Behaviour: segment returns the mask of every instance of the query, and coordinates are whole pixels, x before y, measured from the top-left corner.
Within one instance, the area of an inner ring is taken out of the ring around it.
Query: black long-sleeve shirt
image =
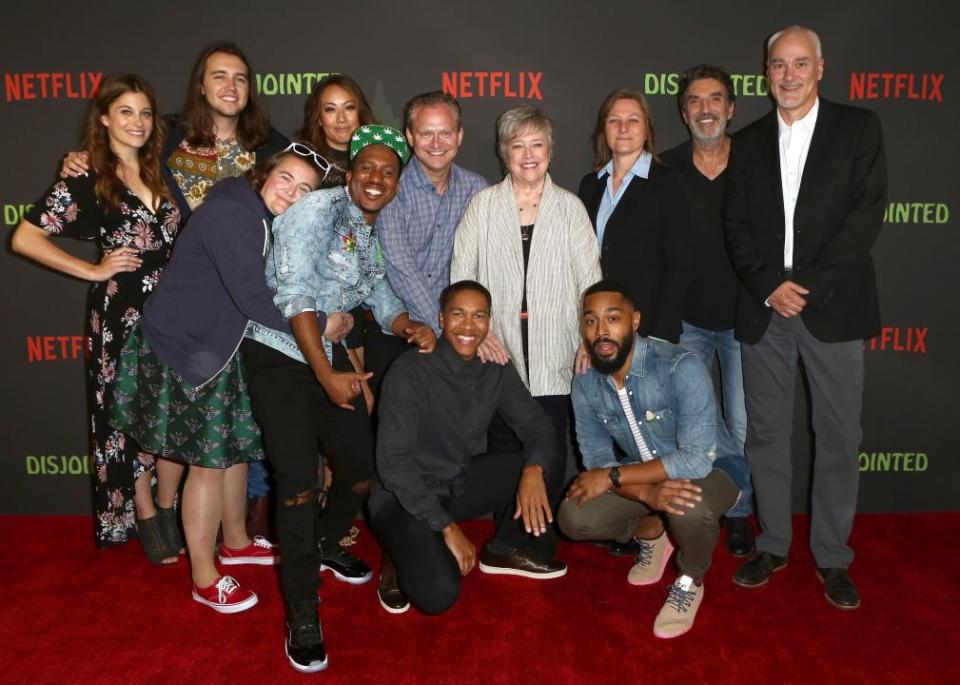
[[[527,465],[541,465],[545,475],[558,467],[551,423],[524,385],[512,364],[483,363],[477,358],[467,362],[441,337],[434,353],[426,355],[411,351],[400,356],[393,364],[385,380],[380,401],[377,455],[378,482],[374,484],[369,506],[374,517],[394,497],[408,513],[439,531],[454,521],[442,501],[461,492],[473,456],[486,451],[486,434],[494,415],[498,413],[522,442]]]

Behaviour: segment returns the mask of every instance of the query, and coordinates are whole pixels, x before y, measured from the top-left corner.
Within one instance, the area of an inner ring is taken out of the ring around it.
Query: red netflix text
[[[77,359],[89,359],[90,355],[89,337],[81,335],[62,335],[60,336],[27,336],[26,342],[28,361],[31,363],[35,362]]]
[[[898,99],[943,101],[941,88],[944,78],[944,74],[925,73],[921,74],[905,73],[861,73],[851,73],[850,100],[875,99]]]
[[[540,83],[544,72],[466,71],[461,72],[442,72],[442,91],[459,99],[479,97],[521,98],[543,100]]]
[[[31,73],[4,73],[5,96],[6,102],[41,99],[84,99],[93,98],[96,94],[103,76],[103,72],[35,72]]]
[[[879,351],[893,351],[923,354],[927,354],[926,339],[928,328],[902,327],[882,327],[879,335],[866,341],[864,349]]]

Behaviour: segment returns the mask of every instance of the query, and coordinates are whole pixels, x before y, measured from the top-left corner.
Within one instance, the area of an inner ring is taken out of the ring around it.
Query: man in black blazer
[[[886,165],[879,119],[866,110],[831,103],[817,97],[824,66],[818,36],[807,28],[792,26],[774,34],[767,43],[767,74],[776,109],[736,135],[730,163],[724,222],[728,250],[740,281],[735,335],[741,341],[748,425],[746,453],[752,468],[762,534],[756,540],[756,553],[737,572],[733,581],[744,587],[758,587],[786,565],[791,538],[791,436],[797,358],[802,358],[811,390],[815,453],[811,515],[811,547],[828,601],[843,609],[859,607],[859,595],[846,570],[854,555],[847,543],[855,515],[859,475],[857,455],[862,435],[860,421],[863,387],[862,339],[876,334],[880,326],[875,274],[870,251],[881,229],[886,193]]]

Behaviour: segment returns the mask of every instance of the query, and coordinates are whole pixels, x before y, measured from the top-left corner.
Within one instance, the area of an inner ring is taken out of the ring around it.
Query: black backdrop
[[[956,206],[957,109],[951,96],[957,53],[950,3],[867,2],[588,3],[584,2],[288,2],[254,4],[209,0],[202,3],[17,3],[2,9],[0,124],[5,148],[0,188],[6,246],[23,208],[47,186],[63,151],[76,148],[86,93],[102,72],[134,70],[155,84],[163,112],[179,111],[190,67],[201,45],[218,38],[236,40],[250,56],[275,127],[289,134],[298,126],[309,85],[328,72],[350,73],[361,83],[383,122],[397,124],[408,96],[444,86],[455,87],[464,108],[465,141],[458,162],[495,180],[499,172],[493,148],[493,124],[498,112],[525,101],[540,106],[555,120],[557,141],[552,172],[556,183],[571,189],[590,166],[589,136],[601,98],[622,84],[645,89],[653,107],[658,151],[685,140],[674,97],[676,73],[697,62],[716,62],[735,75],[739,94],[733,131],[769,110],[762,65],[764,37],[788,23],[803,23],[820,32],[827,66],[820,93],[838,102],[854,101],[879,112],[884,126],[889,163],[889,215],[874,252],[879,274],[884,329],[881,337],[865,342],[867,371],[861,468],[860,511],[957,510],[960,465],[946,442],[949,429],[957,424],[957,357],[946,342],[957,337],[955,271],[960,258],[952,213]],[[0,350],[3,378],[0,514],[83,513],[90,509],[91,465],[87,447],[82,348],[86,285],[14,257],[7,248],[1,258]],[[801,398],[795,427],[795,508],[805,509],[810,457],[809,421]],[[68,250],[91,257],[90,246],[71,243]]]

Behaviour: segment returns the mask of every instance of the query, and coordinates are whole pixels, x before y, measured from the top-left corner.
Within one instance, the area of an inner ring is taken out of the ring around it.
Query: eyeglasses
[[[333,166],[328,160],[304,144],[293,142],[284,149],[282,153],[291,151],[303,157],[312,157],[315,164],[319,168],[324,172],[321,182],[325,181],[329,174]]]

